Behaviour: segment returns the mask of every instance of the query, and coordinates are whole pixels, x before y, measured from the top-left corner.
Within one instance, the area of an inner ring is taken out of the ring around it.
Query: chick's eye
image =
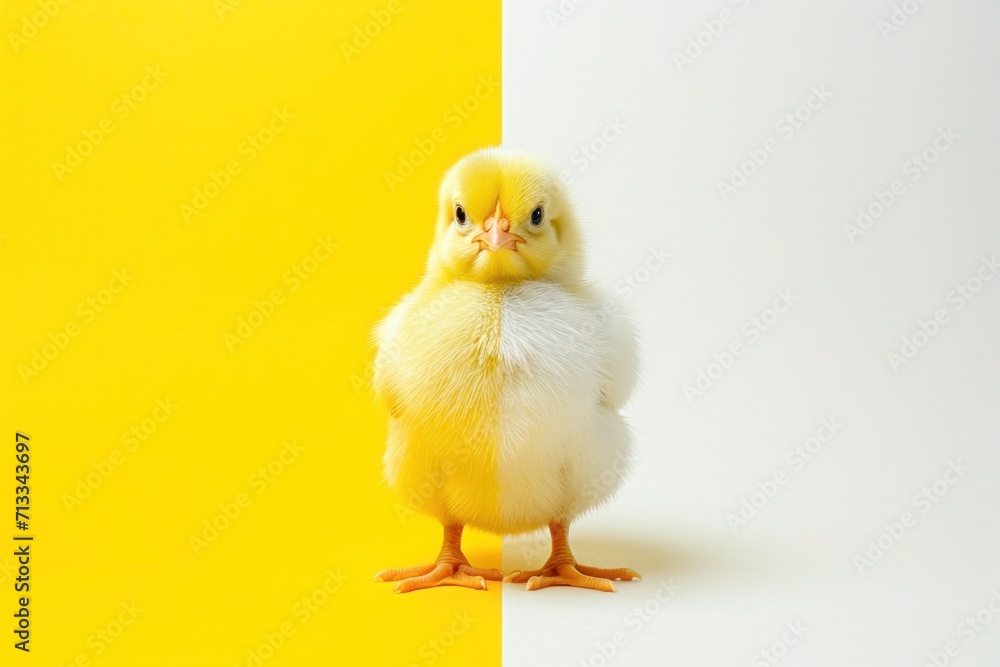
[[[459,226],[463,226],[466,224],[467,220],[466,214],[464,210],[461,206],[457,206],[455,212],[455,218]]]
[[[536,207],[532,212],[530,221],[533,226],[537,227],[541,225],[543,217],[543,211],[541,207]]]

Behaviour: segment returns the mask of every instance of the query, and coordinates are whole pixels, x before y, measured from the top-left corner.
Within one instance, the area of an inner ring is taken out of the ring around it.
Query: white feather
[[[630,323],[605,301],[595,296],[574,294],[553,283],[532,281],[512,286],[503,291],[501,314],[501,354],[505,378],[500,407],[499,438],[500,513],[509,531],[533,529],[553,521],[568,521],[613,495],[626,473],[631,453],[631,435],[620,413],[635,380],[635,345]]]

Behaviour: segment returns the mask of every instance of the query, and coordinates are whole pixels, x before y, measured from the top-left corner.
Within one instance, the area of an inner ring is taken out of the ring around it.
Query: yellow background
[[[432,234],[437,185],[444,170],[466,151],[500,142],[500,89],[484,94],[457,124],[447,110],[476,92],[480,76],[500,78],[500,3],[363,2],[191,1],[130,2],[34,0],[3,3],[4,46],[0,47],[2,217],[0,221],[2,392],[1,506],[13,504],[14,430],[32,436],[32,652],[27,656],[12,648],[12,548],[0,551],[2,664],[241,665],[287,620],[296,629],[262,665],[394,664],[499,664],[501,592],[446,588],[400,595],[371,580],[377,569],[430,563],[439,548],[440,528],[420,515],[399,519],[395,499],[380,478],[386,417],[363,388],[371,326],[418,279]],[[189,539],[244,492],[251,503],[197,556]],[[180,208],[233,160],[240,169],[203,210],[186,222]],[[384,175],[440,127],[434,152],[391,192]],[[52,166],[103,122],[114,127],[78,166],[59,180]],[[223,338],[277,289],[283,302],[232,351]],[[288,439],[305,449],[260,493],[249,477],[279,455]],[[328,570],[349,577],[303,624],[295,603],[322,587]],[[466,536],[467,554],[480,567],[500,567],[500,538]],[[122,435],[155,415],[158,398],[178,406],[132,452]],[[242,142],[267,127],[276,108],[294,116],[251,161]],[[360,52],[346,55],[342,47],[379,16],[386,23]],[[53,353],[54,339],[65,343],[35,376],[21,377],[36,351]],[[88,475],[100,484],[70,512],[64,501]],[[339,245],[325,262],[303,263],[326,237]],[[119,629],[122,605],[134,602],[141,610],[136,621]],[[121,268],[133,278],[117,293],[103,291]],[[133,96],[151,66],[166,75]],[[297,285],[285,275],[297,267],[319,267]],[[3,545],[15,534],[12,515],[0,528]],[[122,94],[136,106],[122,118]],[[87,299],[108,301],[92,314]],[[452,614],[476,619],[467,629]],[[451,647],[435,652],[433,639]]]

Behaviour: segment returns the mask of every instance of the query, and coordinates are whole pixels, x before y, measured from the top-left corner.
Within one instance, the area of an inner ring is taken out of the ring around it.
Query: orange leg
[[[471,566],[461,550],[461,539],[463,526],[452,525],[444,527],[444,536],[441,550],[434,564],[409,568],[383,570],[375,576],[375,581],[393,581],[397,582],[393,592],[402,593],[420,589],[449,585],[462,586],[486,591],[486,580],[499,581],[505,576],[501,570],[475,568]]]
[[[620,580],[627,581],[641,578],[637,572],[627,568],[606,569],[581,565],[576,562],[568,543],[568,528],[560,523],[553,523],[549,525],[552,542],[551,555],[541,569],[532,571],[514,571],[503,578],[503,582],[526,583],[526,590],[530,591],[552,586],[570,586],[610,592],[617,590],[611,580]]]

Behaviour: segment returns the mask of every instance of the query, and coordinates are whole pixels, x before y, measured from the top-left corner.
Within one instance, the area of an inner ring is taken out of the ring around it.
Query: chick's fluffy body
[[[613,494],[627,469],[632,439],[620,412],[635,380],[635,345],[630,323],[619,314],[617,306],[584,280],[576,223],[553,173],[527,156],[490,148],[463,159],[444,181],[437,237],[423,282],[398,304],[378,328],[375,387],[390,413],[385,469],[388,480],[413,506],[447,524],[471,525],[500,535],[529,531],[555,521],[569,521]],[[468,208],[471,220],[484,220],[499,202],[516,230],[528,240],[517,251],[478,252],[452,224],[456,200]],[[533,233],[526,223],[535,204],[543,203],[551,229]]]

